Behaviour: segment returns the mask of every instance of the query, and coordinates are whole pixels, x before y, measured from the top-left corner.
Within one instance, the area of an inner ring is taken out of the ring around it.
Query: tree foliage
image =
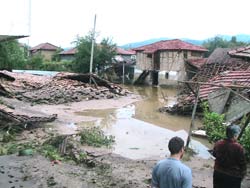
[[[90,61],[92,42],[92,33],[84,37],[81,37],[77,38],[76,44],[77,50],[76,56],[76,60],[73,65],[73,70],[77,72],[80,72],[85,73],[89,72],[90,65]],[[111,62],[112,57],[116,54],[116,44],[113,43],[111,39],[107,38],[103,38],[101,42],[102,43],[98,44],[94,43],[93,65],[93,69],[92,71],[96,70],[100,71],[103,70],[106,64]]]
[[[240,142],[244,148],[246,153],[247,159],[250,160],[250,123],[246,128],[244,134],[243,133],[241,140],[240,138]]]
[[[238,42],[236,37],[234,36],[232,37],[230,41],[228,41],[222,38],[223,37],[216,36],[216,37],[209,39],[203,43],[203,47],[207,48],[209,50],[206,55],[207,57],[217,48],[231,48],[243,46],[247,45],[246,43],[242,42]]]
[[[25,66],[26,69],[35,70],[40,70],[42,68],[43,62],[43,57],[40,55],[35,55],[31,57],[27,60],[26,68]]]
[[[14,40],[10,41],[2,42],[0,44],[0,69],[12,70],[13,69],[20,69],[24,68],[26,62],[25,59],[25,47],[23,48],[20,47],[18,42],[16,41],[18,40]]]
[[[222,139],[226,138],[226,124],[224,119],[225,115],[224,114],[220,114],[213,112],[209,111],[208,103],[206,102],[202,104],[203,112],[203,120],[204,128],[206,132],[209,142],[215,142]],[[249,123],[239,141],[239,143],[241,143],[246,152],[247,153],[245,153],[248,160],[250,160],[250,125]],[[246,118],[247,117],[243,117],[242,119],[241,126],[245,124]]]

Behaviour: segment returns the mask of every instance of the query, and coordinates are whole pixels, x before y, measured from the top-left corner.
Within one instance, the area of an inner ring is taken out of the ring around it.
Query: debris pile
[[[113,98],[126,95],[130,93],[130,92],[117,85],[113,84],[94,75],[84,74],[64,73],[60,73],[53,77],[49,76],[43,76],[28,74],[18,73],[14,73],[6,71],[0,71],[0,96],[5,97],[9,97],[18,99],[25,102],[32,103],[32,105],[39,104],[61,104],[71,102],[78,102],[83,100],[100,99],[106,99]],[[39,122],[47,122],[54,121],[58,117],[54,114],[47,117],[43,117],[29,116],[22,114],[16,114],[14,109],[9,108],[3,104],[0,108],[0,119],[2,125],[24,125],[24,126],[32,124],[33,125]]]
[[[18,74],[14,74],[15,81],[12,82],[6,81],[1,85],[0,91],[4,92],[8,91],[5,96],[13,96],[18,99],[27,102],[31,102],[35,104],[41,103],[50,104],[59,104],[71,102],[78,102],[82,100],[101,99],[105,99],[114,98],[120,96],[125,96],[130,92],[117,85],[113,84],[94,75],[82,74],[64,73],[60,73],[53,77],[46,77],[42,76],[28,75],[26,80],[22,77],[20,78]],[[91,79],[92,83],[89,84]]]
[[[222,89],[229,88],[233,91],[237,91],[237,93],[243,96],[247,99],[249,99],[250,93],[250,59],[243,57],[230,56],[230,49],[226,49],[218,48],[213,52],[199,71],[192,79],[191,81],[186,81],[183,93],[178,99],[178,102],[174,106],[170,107],[163,107],[159,109],[162,112],[166,112],[180,114],[184,115],[187,114],[191,114],[197,92],[197,88],[199,87],[200,94],[199,95],[199,104],[197,110],[198,112],[202,110],[201,107],[201,101],[208,101],[208,95],[218,90]]]
[[[41,123],[50,122],[54,121],[57,117],[57,115],[55,114],[48,116],[43,117],[35,116],[30,116],[22,114],[16,114],[14,110],[7,107],[3,105],[1,105],[0,108],[0,125],[2,128],[3,129],[10,129],[10,127],[15,126],[19,126],[20,129],[27,128],[28,128],[31,126],[37,125],[37,124]]]

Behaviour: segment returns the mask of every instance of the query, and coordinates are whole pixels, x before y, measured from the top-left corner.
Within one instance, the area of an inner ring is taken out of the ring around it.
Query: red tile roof
[[[77,49],[76,48],[73,48],[60,52],[60,55],[73,55],[77,53]]]
[[[246,57],[250,58],[250,46],[246,46],[248,47],[243,47],[232,50],[228,52],[229,55],[235,57]]]
[[[219,85],[227,86],[231,85],[246,86],[250,86],[250,70],[245,70],[247,71],[233,71],[223,72],[209,80],[207,83],[215,84],[219,84],[217,85],[219,86],[205,85],[201,85],[200,90],[200,96],[201,100],[205,100],[208,98],[208,94],[216,90],[217,89],[221,88]],[[187,97],[194,100],[194,96],[193,95],[189,97]]]
[[[199,69],[201,68],[201,66],[205,64],[207,60],[207,58],[200,58],[198,59],[188,59],[187,62],[188,63],[194,66]]]
[[[165,40],[157,42],[147,45],[133,49],[133,50],[138,51],[143,51],[146,53],[153,53],[159,50],[185,50],[196,51],[200,51],[204,52],[208,51],[207,49],[197,45],[194,45],[190,43],[182,41],[178,39],[175,39],[171,40]]]
[[[116,54],[123,55],[134,55],[137,53],[135,51],[131,50],[126,50],[118,47],[116,51],[118,53]]]
[[[206,82],[210,79],[222,72],[229,71],[241,71],[250,70],[250,62],[242,58],[230,57],[229,53],[227,52],[233,49],[223,48],[218,48],[213,51],[213,52],[209,57],[206,62],[200,69],[200,70],[192,79],[192,81],[199,82]]]
[[[38,45],[34,47],[33,46],[30,50],[32,51],[41,50],[48,50],[55,51],[60,48],[56,46],[49,43],[42,43]]]

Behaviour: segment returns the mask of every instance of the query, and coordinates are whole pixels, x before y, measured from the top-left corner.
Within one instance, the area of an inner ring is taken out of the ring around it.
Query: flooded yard
[[[168,140],[175,136],[180,136],[186,141],[191,121],[191,117],[187,116],[177,116],[159,112],[158,109],[165,105],[173,105],[176,101],[177,90],[175,88],[167,89],[169,88],[151,87],[129,87],[128,89],[139,96],[143,99],[120,108],[100,109],[86,110],[76,113],[79,115],[97,118],[93,121],[84,122],[76,124],[79,126],[99,126],[108,134],[115,136],[116,143],[113,152],[128,158],[135,159],[155,158],[155,159],[164,157],[168,153],[167,148]],[[190,145],[197,153],[200,157],[208,158],[211,156],[207,151],[207,144],[205,140],[197,140],[193,139]],[[196,128],[201,125],[201,122],[198,118],[195,123]]]

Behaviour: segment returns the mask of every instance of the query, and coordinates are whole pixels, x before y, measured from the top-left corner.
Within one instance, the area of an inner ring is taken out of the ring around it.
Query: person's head
[[[236,139],[237,139],[237,138],[239,135],[241,130],[239,126],[237,125],[231,125],[227,127],[226,131],[226,135],[228,139],[234,139],[232,138]]]
[[[176,137],[171,138],[168,144],[168,147],[170,151],[171,155],[177,154],[179,153],[183,153],[184,149],[184,143],[183,139],[180,139],[182,138],[176,136]]]

